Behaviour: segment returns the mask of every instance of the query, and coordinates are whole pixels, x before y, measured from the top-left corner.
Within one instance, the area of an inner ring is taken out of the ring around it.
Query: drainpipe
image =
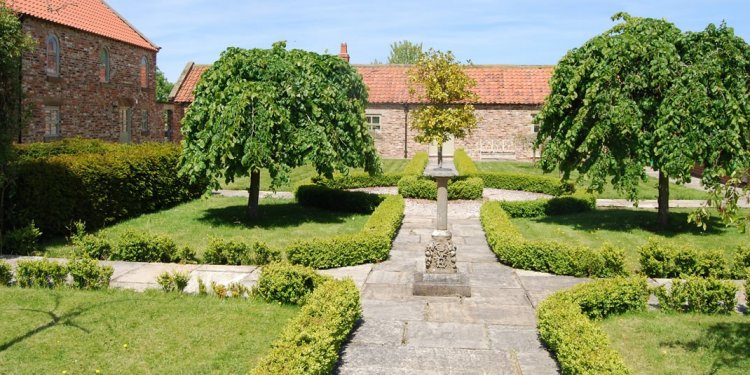
[[[408,104],[404,104],[404,159],[408,159],[408,120],[409,106]]]
[[[23,77],[23,53],[19,56],[18,73],[18,106],[17,111],[18,119],[17,117],[18,125],[18,144],[22,144],[22,134],[23,128],[22,124],[23,116]]]

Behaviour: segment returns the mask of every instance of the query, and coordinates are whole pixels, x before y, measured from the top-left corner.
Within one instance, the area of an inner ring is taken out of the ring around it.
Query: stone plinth
[[[414,274],[413,295],[424,296],[452,296],[471,297],[471,291],[468,276],[462,273],[441,273],[417,272]]]

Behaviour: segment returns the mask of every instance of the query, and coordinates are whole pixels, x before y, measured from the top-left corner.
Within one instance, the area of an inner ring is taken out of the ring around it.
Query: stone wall
[[[25,97],[23,106],[30,111],[30,121],[22,136],[22,142],[35,142],[64,137],[78,137],[95,138],[110,141],[162,141],[165,137],[162,117],[157,108],[155,97],[156,52],[75,29],[30,17],[23,17],[23,30],[31,35],[36,42],[35,50],[23,55],[22,84]],[[46,70],[46,39],[52,32],[60,41],[60,76],[50,76]],[[59,107],[60,117],[60,137],[51,137],[46,133],[45,107]],[[110,82],[100,82],[99,56],[102,48],[107,48],[110,58]],[[122,132],[122,114],[124,108],[130,108],[132,114],[130,136]],[[144,55],[147,59],[147,87],[142,88],[140,81],[140,61]]]

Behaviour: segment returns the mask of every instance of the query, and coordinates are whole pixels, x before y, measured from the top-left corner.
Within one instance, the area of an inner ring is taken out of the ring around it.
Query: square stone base
[[[415,272],[414,276],[413,295],[422,296],[454,296],[471,297],[471,290],[467,274],[459,273],[443,274],[420,272]]]

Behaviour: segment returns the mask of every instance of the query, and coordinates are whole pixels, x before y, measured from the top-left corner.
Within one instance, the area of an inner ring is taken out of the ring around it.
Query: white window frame
[[[382,129],[382,115],[378,114],[366,114],[366,124],[368,125],[368,129],[373,132],[380,133]],[[372,121],[377,118],[377,121]]]
[[[44,114],[45,136],[48,137],[59,137],[61,134],[61,121],[60,106],[44,106]]]

